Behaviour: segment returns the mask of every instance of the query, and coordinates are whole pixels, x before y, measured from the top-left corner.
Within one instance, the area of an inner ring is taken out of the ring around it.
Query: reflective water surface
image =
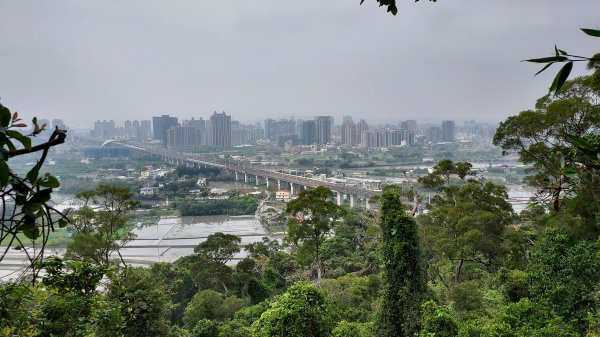
[[[134,228],[136,239],[128,243],[121,250],[121,254],[125,257],[142,260],[148,258],[158,261],[171,261],[182,256],[192,254],[195,246],[204,241],[209,235],[219,232],[240,236],[242,240],[241,244],[244,245],[249,243],[261,241],[263,237],[267,235],[259,221],[251,217],[208,216],[210,217],[175,217],[161,218],[157,225]],[[240,258],[246,255],[242,252],[235,258]]]

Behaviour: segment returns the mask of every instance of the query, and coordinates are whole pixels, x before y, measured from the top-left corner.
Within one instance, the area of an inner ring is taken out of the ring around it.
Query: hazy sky
[[[395,123],[402,119],[476,119],[499,120],[533,106],[536,99],[545,93],[557,68],[534,78],[538,66],[518,62],[526,58],[546,56],[555,44],[571,53],[591,55],[600,50],[600,39],[588,37],[579,31],[579,27],[600,28],[600,0],[440,0],[436,3],[425,1],[399,0],[399,14],[394,17],[370,0],[359,6],[359,0],[215,0],[211,1],[173,0],[56,0],[48,1],[0,0],[0,95],[3,104],[29,117],[62,118],[71,126],[91,126],[96,119],[113,119],[120,123],[127,119],[150,119],[152,115],[169,114],[182,118],[207,117],[215,110],[224,110],[240,121],[259,121],[269,117],[305,117],[326,114],[336,115],[336,124],[343,114],[374,121]],[[585,72],[583,65],[578,65],[577,72]]]

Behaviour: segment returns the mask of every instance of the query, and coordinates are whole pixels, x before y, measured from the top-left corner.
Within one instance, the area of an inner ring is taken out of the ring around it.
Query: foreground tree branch
[[[0,262],[6,257],[11,248],[24,253],[25,257],[29,262],[29,267],[33,272],[32,282],[36,281],[44,256],[44,251],[50,234],[54,229],[57,222],[60,228],[66,226],[69,220],[66,213],[59,212],[49,204],[53,190],[60,186],[59,180],[48,173],[40,175],[40,170],[46,159],[48,152],[52,147],[64,143],[67,131],[56,128],[46,142],[32,147],[31,138],[39,134],[45,129],[46,125],[39,126],[35,117],[32,119],[33,131],[29,134],[24,134],[18,130],[27,126],[19,117],[17,112],[12,113],[8,108],[0,104],[0,193],[2,197],[0,227]],[[27,154],[38,152],[42,151],[37,163],[24,176],[20,176],[12,171],[8,163],[8,159]],[[17,149],[18,142],[22,146]]]
[[[8,153],[8,157],[10,158],[21,155],[37,152],[43,150],[47,151],[53,147],[64,143],[66,139],[66,130],[62,130],[57,127],[47,142],[34,146],[28,149],[24,148],[11,151]]]

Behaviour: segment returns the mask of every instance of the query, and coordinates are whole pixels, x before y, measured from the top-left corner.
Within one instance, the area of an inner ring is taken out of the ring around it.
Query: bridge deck
[[[104,144],[116,144],[128,147],[136,150],[145,152],[173,160],[181,161],[199,165],[203,165],[223,169],[237,173],[254,175],[274,180],[278,180],[303,186],[312,187],[325,186],[336,192],[344,194],[363,196],[368,198],[382,193],[378,190],[373,190],[365,188],[342,185],[329,182],[318,179],[298,176],[261,168],[253,167],[248,167],[244,165],[225,164],[216,162],[203,160],[196,158],[191,155],[169,150],[162,148],[154,149],[138,145],[135,146],[117,141],[108,141]]]

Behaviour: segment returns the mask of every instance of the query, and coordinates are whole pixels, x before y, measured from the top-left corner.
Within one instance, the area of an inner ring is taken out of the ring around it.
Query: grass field
[[[49,247],[65,247],[72,241],[70,232],[63,228],[50,233],[46,246]],[[20,239],[24,246],[28,246],[32,244],[33,241],[25,236],[24,234],[20,233],[16,236]],[[10,238],[8,238],[1,242],[0,244],[4,245],[9,243]],[[41,243],[41,238],[39,238],[35,241],[36,245]],[[17,240],[13,241],[13,245],[16,245]]]

